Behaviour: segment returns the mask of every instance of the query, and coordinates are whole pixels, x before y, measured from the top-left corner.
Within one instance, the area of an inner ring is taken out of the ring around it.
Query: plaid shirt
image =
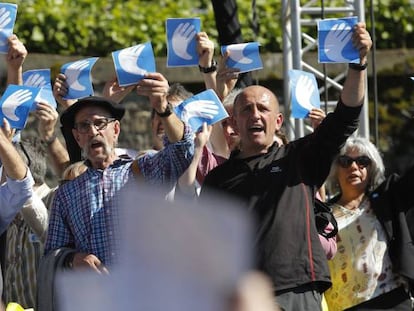
[[[131,168],[132,160],[119,159],[107,168],[103,170],[90,168],[84,173],[69,183],[62,185],[56,194],[51,213],[45,249],[45,255],[55,249],[63,247],[71,247],[80,252],[91,253],[98,257],[106,265],[110,265],[116,262],[117,249],[119,245],[117,238],[119,215],[118,207],[120,203],[116,195],[130,179],[137,179]],[[148,153],[138,159],[138,166],[146,181],[153,185],[173,185],[191,162],[194,150],[193,139],[190,129],[186,126],[183,140],[173,144],[167,144],[164,149],[156,153]]]

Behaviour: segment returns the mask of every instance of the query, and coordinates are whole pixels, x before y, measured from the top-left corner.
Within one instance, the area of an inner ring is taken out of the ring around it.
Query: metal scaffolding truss
[[[360,0],[342,0],[332,1],[324,0],[316,1],[282,0],[283,15],[282,17],[283,37],[284,87],[286,116],[290,116],[290,94],[288,76],[288,71],[291,69],[306,70],[314,74],[319,80],[323,82],[319,90],[320,94],[324,97],[326,107],[334,106],[339,98],[329,98],[328,90],[331,88],[340,91],[346,75],[347,66],[343,66],[343,71],[337,72],[332,76],[328,76],[327,69],[328,64],[321,64],[317,67],[305,61],[304,59],[307,53],[317,51],[317,39],[315,37],[318,20],[335,17],[357,16],[359,21],[365,21],[364,11],[365,13],[364,1]],[[303,120],[294,119],[290,117],[285,123],[286,127],[287,135],[290,140],[301,137],[307,133]],[[369,138],[368,100],[368,96],[365,96],[365,102],[363,110],[361,114],[360,126],[358,131],[359,135]]]

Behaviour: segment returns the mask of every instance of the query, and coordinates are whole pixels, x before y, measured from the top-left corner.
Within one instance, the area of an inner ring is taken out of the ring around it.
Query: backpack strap
[[[328,239],[334,237],[338,232],[338,225],[336,220],[332,212],[332,208],[327,204],[326,203],[319,200],[320,199],[315,199],[314,213],[315,215],[315,221],[318,233]],[[330,223],[331,223],[333,227],[332,231],[327,233],[325,230],[326,226]]]

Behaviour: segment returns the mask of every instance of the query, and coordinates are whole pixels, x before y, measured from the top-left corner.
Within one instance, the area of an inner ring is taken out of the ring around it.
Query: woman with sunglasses
[[[327,183],[332,189],[336,189],[338,194],[330,200],[338,224],[337,247],[338,251],[336,255],[329,263],[333,286],[325,294],[330,311],[343,310],[413,310],[408,289],[409,283],[413,286],[414,276],[414,199],[413,193],[414,167],[410,168],[402,178],[394,174],[386,179],[384,175],[384,165],[378,150],[369,140],[359,137],[350,137],[334,162]]]

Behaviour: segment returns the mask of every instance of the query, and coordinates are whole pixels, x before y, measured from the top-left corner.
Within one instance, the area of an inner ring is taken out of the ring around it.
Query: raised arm
[[[15,148],[11,142],[12,131],[8,122],[6,119],[3,119],[3,125],[0,131],[0,157],[3,169],[8,177],[17,180],[21,180],[25,178],[27,174],[27,167]]]
[[[0,131],[0,161],[2,162],[3,170],[3,175],[5,174],[7,178],[7,182],[1,184],[0,189],[0,234],[6,229],[8,225],[14,218],[17,213],[21,208],[26,200],[30,198],[32,194],[32,187],[34,183],[33,179],[23,160],[11,142],[12,132],[9,124],[6,119],[3,119],[3,125]]]
[[[231,52],[227,51],[226,50],[226,54],[219,59],[217,76],[216,77],[216,88],[215,90],[219,98],[223,101],[232,91],[235,87],[239,76],[240,69],[236,68],[230,68],[226,66],[226,62]]]
[[[360,22],[355,26],[353,35],[352,40],[354,45],[359,51],[360,58],[360,62],[359,66],[351,65],[349,68],[347,76],[341,95],[342,102],[347,106],[359,106],[363,104],[365,94],[366,84],[366,71],[367,57],[372,45],[372,41],[369,33],[366,29],[365,23]]]
[[[199,67],[201,74],[202,74],[206,89],[211,89],[216,90],[216,75],[217,65],[214,59],[214,43],[209,38],[205,32],[201,32],[197,34],[197,51],[199,58]]]
[[[169,86],[167,79],[160,73],[147,73],[144,79],[139,82],[137,86],[137,95],[148,96],[152,107],[161,118],[164,129],[169,141],[172,143],[182,140],[184,135],[184,124],[176,115],[172,110],[172,107],[168,104],[167,97]]]
[[[67,149],[60,141],[57,137],[56,130],[56,125],[58,117],[58,112],[54,108],[49,105],[45,103],[38,103],[37,108],[35,114],[39,121],[38,124],[38,131],[40,138],[44,143],[47,150],[48,156],[51,162],[56,175],[60,177],[65,169],[70,163],[69,155]]]
[[[203,154],[203,149],[206,145],[209,139],[211,132],[212,128],[211,124],[209,127],[204,121],[202,128],[202,130],[197,133],[194,142],[194,155],[192,160],[189,166],[186,171],[182,174],[178,180],[179,189],[184,194],[192,196],[196,195],[196,178],[197,170],[198,166]]]
[[[21,85],[23,84],[22,75],[22,66],[28,53],[23,43],[19,40],[17,36],[13,34],[8,39],[9,48],[8,53],[6,58],[7,62],[7,84],[12,84]]]

